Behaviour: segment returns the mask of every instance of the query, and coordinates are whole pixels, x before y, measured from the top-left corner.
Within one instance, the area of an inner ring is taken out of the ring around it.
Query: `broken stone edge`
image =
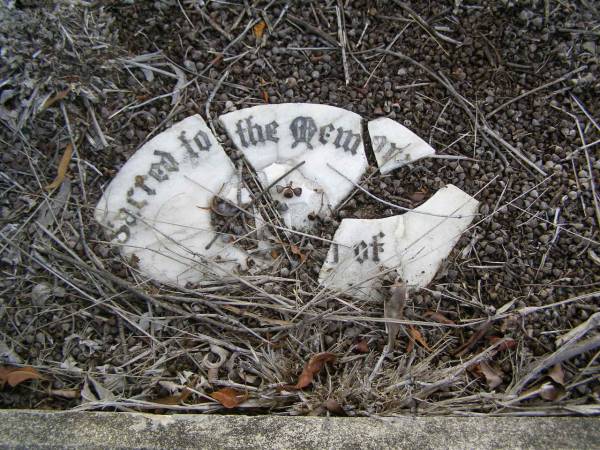
[[[139,413],[79,412],[45,412],[29,410],[0,410],[0,449],[41,448],[266,448],[415,448],[422,449],[437,448],[458,449],[571,448],[586,449],[596,448],[600,438],[599,418],[585,417],[460,417],[444,416],[418,417],[410,416],[371,418],[338,418],[228,415],[155,415]]]

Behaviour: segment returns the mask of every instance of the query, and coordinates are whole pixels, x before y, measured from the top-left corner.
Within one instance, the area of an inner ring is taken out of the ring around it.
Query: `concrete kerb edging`
[[[373,418],[338,418],[222,415],[154,415],[138,413],[66,412],[44,412],[25,410],[0,410],[0,449],[23,448],[279,448],[284,449],[307,448],[453,448],[499,449],[504,448],[597,448],[600,441],[600,423],[597,418],[577,417],[423,417]]]

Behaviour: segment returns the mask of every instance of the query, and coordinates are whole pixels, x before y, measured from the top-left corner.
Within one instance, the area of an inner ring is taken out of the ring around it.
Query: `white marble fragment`
[[[215,194],[237,203],[239,181],[233,165],[199,114],[187,118],[155,137],[135,152],[109,184],[95,210],[95,218],[105,227],[109,240],[119,246],[123,255],[136,262],[141,272],[161,282],[184,285],[189,281],[201,281],[209,273],[223,274],[245,268],[247,255],[244,250],[225,242],[227,238],[217,237],[211,223],[211,202]],[[210,249],[205,248],[212,242]]]
[[[361,118],[355,113],[335,107],[325,105],[297,103],[291,104],[261,105],[224,114],[219,119],[237,148],[241,150],[258,173],[265,187],[304,160],[303,165],[290,173],[270,189],[272,196],[283,204],[282,213],[286,225],[301,228],[310,228],[309,214],[328,215],[349,193],[353,187],[352,183],[332,170],[329,165],[334,167],[352,181],[358,182],[368,165],[364,150],[361,129]],[[301,188],[301,192],[297,195],[293,193],[293,188]]]
[[[382,174],[388,173],[395,169],[424,157],[430,156],[435,154],[435,150],[426,142],[410,130],[401,124],[389,118],[378,118],[368,123],[368,127],[369,133],[378,165]]]
[[[475,216],[479,202],[455,186],[449,184],[435,193],[428,201],[407,213],[382,219],[343,219],[333,239],[336,244],[332,244],[319,275],[319,281],[323,286],[361,296],[370,296],[378,285],[381,272],[393,272],[410,286],[418,288],[427,286],[434,277],[443,260],[447,257],[461,235],[468,227]]]

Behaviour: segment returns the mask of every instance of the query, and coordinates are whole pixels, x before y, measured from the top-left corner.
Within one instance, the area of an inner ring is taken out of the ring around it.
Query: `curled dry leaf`
[[[565,382],[565,375],[561,365],[559,364],[555,364],[548,372],[548,377],[550,377],[554,382],[564,386]]]
[[[209,395],[216,400],[227,409],[235,408],[244,402],[248,399],[248,394],[229,387],[225,387]]]
[[[66,90],[60,91],[53,96],[49,98],[44,103],[40,109],[40,112],[50,107],[55,103],[63,99],[69,94],[71,88],[67,88]]]
[[[409,333],[412,339],[417,342],[428,351],[432,353],[432,350],[422,335],[419,331],[419,330],[412,326],[409,326]]]
[[[303,253],[297,245],[292,244],[290,248],[292,254],[293,254],[299,257],[301,263],[303,263],[305,262],[307,258],[307,254]]]
[[[353,350],[358,353],[368,353],[370,350],[367,341],[363,339],[360,339],[355,345]]]
[[[531,399],[538,396],[544,400],[553,401],[561,399],[565,397],[567,393],[564,387],[552,381],[545,381],[525,391],[519,396],[518,401],[522,401],[526,400]]]
[[[254,36],[258,39],[261,39],[264,33],[265,27],[266,29],[266,23],[263,21],[259,21],[253,28],[253,32]]]
[[[430,318],[435,321],[439,323],[450,325],[455,325],[455,322],[450,319],[447,318],[442,314],[438,312],[434,311],[428,311],[424,314],[426,318]]]
[[[470,370],[476,375],[481,378],[485,378],[486,381],[490,389],[494,389],[502,383],[502,373],[500,370],[493,367],[485,361],[483,361],[471,367]]]
[[[53,182],[46,186],[45,189],[49,191],[53,190],[59,187],[62,183],[66,175],[67,169],[72,156],[73,148],[72,143],[68,143],[66,147],[59,164],[57,174]]]
[[[6,367],[0,366],[0,388],[2,388],[7,384],[12,387],[16,386],[23,382],[30,380],[44,379],[43,375],[40,374],[37,370],[33,368],[28,366],[24,367]]]
[[[554,401],[564,397],[566,394],[564,387],[551,382],[547,382],[542,384],[539,388],[539,394],[542,399],[550,401]]]
[[[239,210],[234,204],[215,195],[211,200],[210,204],[210,208],[212,212],[218,215],[225,217],[233,217],[238,214]]]
[[[323,352],[312,356],[308,362],[305,366],[296,384],[292,386],[288,386],[289,388],[298,389],[302,389],[306,387],[312,383],[315,375],[321,370],[326,363],[330,362],[334,362],[336,358],[335,354],[327,352]]]

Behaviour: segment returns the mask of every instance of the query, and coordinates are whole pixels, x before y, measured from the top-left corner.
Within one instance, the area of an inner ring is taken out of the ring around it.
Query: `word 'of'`
[[[371,237],[371,242],[368,244],[363,240],[352,246],[352,250],[354,255],[354,259],[361,264],[368,260],[375,262],[380,262],[379,254],[384,252],[384,244],[378,240],[386,235],[382,232],[381,232]],[[339,244],[332,244],[333,250],[333,263],[339,263]]]

